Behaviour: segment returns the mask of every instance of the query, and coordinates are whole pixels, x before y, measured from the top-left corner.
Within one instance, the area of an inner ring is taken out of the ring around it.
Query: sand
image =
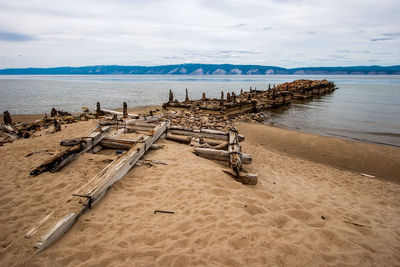
[[[242,151],[253,155],[253,164],[245,166],[248,171],[258,173],[260,182],[255,186],[244,186],[223,173],[224,165],[193,155],[191,147],[162,139],[157,142],[165,148],[147,153],[145,158],[166,161],[168,165],[136,166],[120,181],[115,184],[94,208],[83,214],[68,232],[51,247],[36,255],[31,247],[40,236],[35,235],[30,239],[24,239],[25,233],[45,216],[60,206],[67,208],[73,192],[108,164],[116,156],[110,151],[98,154],[85,154],[58,173],[44,173],[34,178],[29,177],[30,170],[48,158],[49,154],[39,153],[25,158],[26,153],[43,149],[56,151],[62,148],[57,144],[63,139],[88,135],[97,122],[88,121],[64,126],[61,132],[53,134],[38,131],[33,138],[18,140],[0,147],[1,162],[0,167],[0,265],[41,265],[186,266],[357,266],[395,266],[400,264],[400,184],[387,177],[367,178],[350,169],[338,168],[336,162],[356,163],[359,159],[347,156],[349,144],[346,140],[334,139],[335,149],[328,153],[335,161],[331,165],[328,157],[318,162],[308,154],[320,151],[303,144],[304,139],[318,147],[331,140],[308,134],[290,134],[286,130],[260,125],[239,124],[239,129],[246,137]],[[360,147],[356,150],[374,154],[379,162],[379,151],[387,151],[384,146]],[[390,158],[398,168],[400,149],[393,149]],[[153,214],[156,209],[174,211],[175,214]],[[276,142],[266,140],[274,133]],[[381,173],[370,168],[369,173]],[[356,147],[358,143],[354,142],[350,147]]]

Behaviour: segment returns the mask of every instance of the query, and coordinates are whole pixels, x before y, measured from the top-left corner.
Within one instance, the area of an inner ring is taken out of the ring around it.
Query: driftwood
[[[100,132],[93,132],[87,139],[89,140],[82,140],[77,144],[66,150],[59,153],[42,164],[30,172],[30,176],[36,176],[46,171],[55,172],[59,170],[84,153],[95,147],[106,135],[111,127],[106,127]],[[76,141],[67,140],[69,141],[65,143],[71,144]]]
[[[191,136],[187,136],[175,135],[171,134],[168,132],[166,136],[167,141],[168,140],[170,140],[180,143],[188,144],[190,143],[192,138]]]
[[[116,182],[124,177],[125,175],[136,163],[153,144],[167,129],[167,123],[162,123],[146,135],[141,141],[140,146],[136,149],[132,149],[125,154],[116,159],[101,171],[86,184],[79,189],[77,191],[73,196],[79,197],[80,201],[76,202],[81,208],[80,213],[69,213],[45,234],[41,238],[35,245],[34,248],[38,248],[37,253],[48,247],[64,234],[73,224],[80,215],[97,203],[105,194],[110,187]]]
[[[229,151],[220,150],[216,149],[208,148],[195,148],[194,150],[196,155],[204,158],[228,162],[230,158],[230,154]],[[252,160],[252,158],[250,154],[245,154],[241,153],[242,161],[243,164],[251,164]]]
[[[123,112],[120,112],[112,110],[105,109],[101,109],[101,112],[104,114],[110,114],[119,116],[123,117],[124,116]],[[127,114],[128,117],[133,118],[139,118],[139,115],[135,114]]]

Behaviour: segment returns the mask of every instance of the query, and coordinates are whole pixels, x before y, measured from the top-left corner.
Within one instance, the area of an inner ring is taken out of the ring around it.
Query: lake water
[[[149,105],[159,105],[167,101],[169,89],[173,89],[175,99],[183,100],[185,95],[185,88],[189,89],[189,97],[195,99],[201,98],[202,91],[209,97],[219,97],[221,91],[239,93],[241,88],[248,90],[250,86],[265,90],[269,84],[276,84],[299,79],[326,79],[334,81],[339,89],[331,94],[305,101],[295,101],[288,106],[266,112],[269,124],[295,129],[307,132],[389,145],[400,146],[400,76],[359,76],[355,75],[337,76],[308,75],[296,76],[291,75],[267,76],[262,75],[250,76],[172,76],[168,75],[90,76],[84,76],[0,76],[0,111],[9,110],[11,114],[49,113],[52,107],[71,112],[79,112],[82,106],[95,107],[97,100],[101,103],[102,107],[112,109],[122,107],[122,102],[127,102],[129,107]]]

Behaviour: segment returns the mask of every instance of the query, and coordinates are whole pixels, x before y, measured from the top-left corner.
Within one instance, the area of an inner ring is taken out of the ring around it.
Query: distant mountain
[[[0,69],[0,75],[167,75],[251,75],[309,75],[313,74],[332,75],[345,75],[349,74],[356,75],[400,75],[400,65],[392,66],[363,66],[341,67],[313,67],[289,68],[284,68],[273,66],[247,65],[217,64],[181,64],[177,65],[151,66],[132,66],[106,65],[75,67],[36,68],[26,68]]]

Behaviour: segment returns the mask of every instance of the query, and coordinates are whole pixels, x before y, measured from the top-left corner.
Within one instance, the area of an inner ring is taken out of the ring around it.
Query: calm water
[[[97,101],[101,101],[102,107],[111,109],[122,107],[122,102],[126,101],[129,107],[148,105],[158,105],[167,101],[169,89],[173,89],[175,98],[183,101],[186,87],[189,91],[189,98],[200,98],[203,91],[209,97],[220,97],[220,90],[239,92],[241,88],[247,89],[251,86],[266,90],[268,83],[274,84],[301,79],[326,79],[334,81],[340,89],[331,94],[316,98],[310,101],[297,101],[288,106],[266,112],[270,124],[326,135],[360,140],[377,143],[400,146],[400,76],[258,76],[136,76],[0,76],[0,111],[8,110],[13,114],[49,113],[52,107],[71,112],[80,112],[82,105],[93,109]]]

